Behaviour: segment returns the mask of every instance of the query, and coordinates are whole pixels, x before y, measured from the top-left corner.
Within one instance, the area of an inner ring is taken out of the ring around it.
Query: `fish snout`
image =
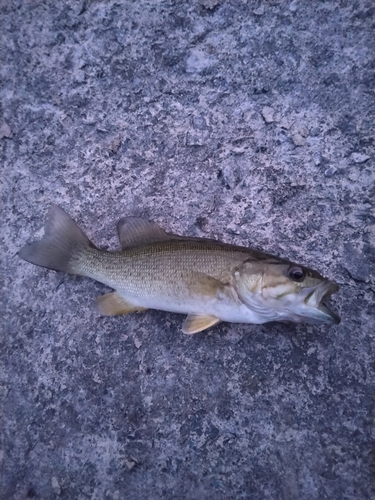
[[[326,303],[333,294],[339,292],[339,285],[333,282],[327,280],[323,282],[318,285],[312,290],[306,290],[306,296],[304,300],[307,305],[312,307],[316,309],[319,315],[320,321],[330,324],[339,324],[341,320],[339,316],[331,310],[331,309]]]

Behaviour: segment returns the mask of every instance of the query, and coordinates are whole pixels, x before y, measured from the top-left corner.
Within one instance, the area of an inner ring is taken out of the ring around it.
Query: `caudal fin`
[[[52,205],[48,213],[45,225],[45,233],[43,237],[40,241],[35,241],[22,247],[18,254],[20,258],[31,263],[42,267],[74,274],[81,274],[77,266],[77,259],[84,248],[88,246],[93,246],[87,237],[68,214],[62,209],[56,205]]]

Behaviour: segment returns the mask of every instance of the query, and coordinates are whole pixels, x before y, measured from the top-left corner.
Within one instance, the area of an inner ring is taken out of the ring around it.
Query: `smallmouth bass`
[[[56,205],[52,205],[48,213],[45,225],[45,233],[42,239],[25,245],[18,253],[19,257],[33,264],[58,271],[90,277],[116,290],[97,299],[97,307],[102,315],[115,315],[143,311],[149,309],[188,314],[183,324],[182,331],[189,334],[200,332],[222,321],[228,322],[261,324],[272,321],[290,321],[298,323],[315,323],[338,324],[341,319],[323,302],[339,290],[339,286],[309,268],[263,252],[204,238],[191,238],[167,233],[156,224],[138,217],[125,217],[120,220],[117,227],[122,250],[110,252],[97,249],[66,212]]]

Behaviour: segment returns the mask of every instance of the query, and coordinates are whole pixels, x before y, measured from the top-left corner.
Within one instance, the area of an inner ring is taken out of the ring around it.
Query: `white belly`
[[[177,297],[166,299],[162,297],[139,298],[121,290],[117,290],[120,295],[129,303],[145,308],[184,314],[211,315],[216,317],[225,322],[261,324],[280,319],[276,311],[269,310],[267,307],[261,308],[257,306],[257,310],[251,309],[240,300],[234,290],[230,288],[229,292],[220,294],[216,297],[206,297],[190,296],[186,299],[182,299]]]

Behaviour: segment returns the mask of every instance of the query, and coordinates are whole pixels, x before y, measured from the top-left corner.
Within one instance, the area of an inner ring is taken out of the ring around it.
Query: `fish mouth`
[[[320,322],[331,324],[339,324],[341,320],[339,316],[331,310],[327,303],[331,296],[339,291],[339,287],[335,282],[326,281],[321,283],[312,289],[306,290],[307,294],[304,300],[305,304],[313,308],[314,308],[314,318]]]

